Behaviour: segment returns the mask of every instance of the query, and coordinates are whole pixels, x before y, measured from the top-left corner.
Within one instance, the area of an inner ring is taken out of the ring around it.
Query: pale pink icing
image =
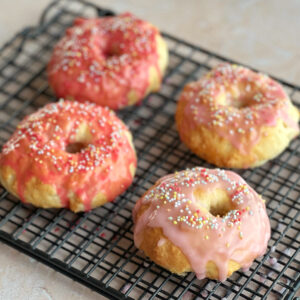
[[[242,67],[228,64],[221,64],[214,69],[198,81],[190,84],[186,87],[179,100],[183,101],[187,104],[184,111],[185,121],[182,125],[182,134],[189,134],[191,129],[195,129],[199,125],[203,125],[212,130],[222,137],[229,140],[238,150],[245,154],[249,152],[254,145],[259,141],[262,133],[261,128],[267,126],[275,126],[280,118],[288,126],[299,132],[298,122],[290,117],[288,112],[291,107],[291,103],[281,85],[267,76]],[[217,97],[226,92],[226,103],[218,103]],[[238,98],[234,99],[229,91],[238,90],[239,94]],[[239,108],[232,105],[234,103],[247,105]]]
[[[133,212],[133,217],[135,222],[134,235],[135,245],[139,247],[143,239],[146,226],[162,228],[164,235],[185,254],[198,278],[201,279],[205,277],[207,261],[215,261],[219,271],[219,280],[225,280],[228,273],[228,263],[230,259],[239,263],[242,268],[249,268],[255,258],[264,254],[270,237],[270,225],[263,200],[240,176],[235,173],[218,169],[208,169],[197,167],[190,170],[183,171],[163,177],[137,202]],[[222,217],[216,217],[203,209],[197,200],[194,193],[197,188],[206,192],[216,189],[222,189],[226,191],[234,208]],[[136,215],[142,205],[147,203],[151,204],[137,220]]]

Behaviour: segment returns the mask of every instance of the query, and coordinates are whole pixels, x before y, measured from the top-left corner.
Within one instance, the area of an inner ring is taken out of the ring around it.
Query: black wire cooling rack
[[[197,280],[192,272],[183,277],[171,274],[145,258],[143,254],[134,247],[133,240],[131,211],[137,199],[160,177],[168,173],[197,165],[209,166],[190,152],[180,141],[174,125],[174,112],[178,93],[187,82],[195,79],[221,61],[231,61],[164,33],[170,52],[170,63],[161,91],[146,97],[141,106],[133,107],[122,111],[118,114],[130,127],[133,133],[139,160],[137,173],[133,185],[113,203],[109,203],[88,213],[76,214],[64,209],[56,210],[45,210],[22,204],[0,187],[0,240],[17,249],[37,259],[58,271],[112,299],[292,299],[299,293],[300,283],[299,231],[300,227],[300,184],[300,138],[295,139],[280,156],[259,168],[238,172],[259,193],[267,200],[267,206],[272,228],[272,235],[266,255],[256,260],[248,271],[238,271],[224,282],[208,280]],[[1,146],[8,139],[21,119],[46,103],[56,100],[48,85],[45,70],[53,46],[76,16],[86,17],[112,15],[111,11],[102,9],[82,1],[64,1],[53,2],[42,15],[38,26],[25,29],[3,46],[0,52],[0,139]],[[300,107],[300,87],[281,81],[294,103]]]

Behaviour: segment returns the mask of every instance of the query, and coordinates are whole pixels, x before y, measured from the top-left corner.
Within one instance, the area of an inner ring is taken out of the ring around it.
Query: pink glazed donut
[[[176,123],[181,140],[197,155],[207,161],[219,167],[238,168],[246,168],[259,166],[280,154],[289,144],[291,140],[299,134],[299,111],[292,103],[279,83],[264,75],[240,66],[227,64],[220,64],[196,82],[192,82],[186,85],[179,99],[176,114]]]
[[[249,268],[255,258],[265,253],[270,235],[270,224],[263,199],[236,173],[219,169],[208,169],[197,167],[163,177],[138,200],[133,212],[133,216],[135,224],[134,233],[134,244],[155,262],[174,273],[181,274],[187,272],[194,271],[199,279],[207,277],[213,279],[224,280],[239,268]]]
[[[157,28],[151,24],[129,13],[124,13],[117,16],[94,19],[87,19],[79,18],[74,21],[74,25],[67,30],[65,35],[57,44],[47,68],[49,83],[58,97],[69,99],[75,99],[80,102],[88,101],[115,109],[120,109],[141,101],[147,94],[160,88],[162,77],[167,66],[168,54],[167,46]]]
[[[47,208],[58,208],[65,207],[75,212],[87,211],[113,200],[127,189],[132,183],[136,168],[137,160],[131,134],[125,124],[110,109],[90,103],[81,103],[74,101],[61,101],[48,104],[34,113],[26,117],[18,126],[16,131],[3,147],[0,157],[0,181],[5,188],[23,202],[32,204],[38,207]]]

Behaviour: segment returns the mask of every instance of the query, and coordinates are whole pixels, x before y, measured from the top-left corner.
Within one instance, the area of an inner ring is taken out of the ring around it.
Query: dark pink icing
[[[129,104],[128,93],[134,90],[139,100],[143,98],[149,85],[149,70],[152,65],[160,75],[160,70],[158,64],[158,52],[156,38],[159,33],[155,27],[129,13],[125,13],[118,16],[94,19],[76,19],[73,26],[68,29],[65,36],[59,41],[55,48],[47,69],[50,84],[58,97],[71,98],[81,102],[90,101],[116,110]]]

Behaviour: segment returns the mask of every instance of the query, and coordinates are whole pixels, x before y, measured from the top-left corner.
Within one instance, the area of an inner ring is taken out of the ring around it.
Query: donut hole
[[[118,46],[114,45],[111,46],[106,48],[103,53],[106,59],[112,58],[118,56],[122,55],[121,54]]]
[[[104,55],[106,59],[112,58],[119,55],[116,54],[116,53],[108,51],[109,52],[104,52]]]
[[[205,191],[200,189],[196,189],[194,192],[194,196],[196,199],[197,204],[203,209],[210,213],[212,215],[216,217],[222,217],[232,210],[235,209],[235,206],[226,192],[222,189],[215,189],[211,191]]]
[[[217,98],[216,101],[219,105],[233,107],[238,109],[242,109],[251,106],[253,103],[251,95],[245,93],[241,93],[237,90],[233,91],[232,89],[232,91],[228,91],[223,93],[220,93]]]
[[[83,122],[77,127],[76,133],[75,140],[72,140],[72,142],[69,142],[65,147],[65,151],[71,154],[75,154],[80,152],[84,149],[88,147],[92,140],[92,135],[89,127],[87,123]]]
[[[251,106],[251,98],[244,96],[245,97],[241,97],[234,99],[234,98],[231,100],[229,105],[239,109],[245,108]]]
[[[73,154],[77,153],[86,148],[88,146],[84,143],[80,142],[75,142],[73,143],[69,143],[66,147],[66,152]]]
[[[229,106],[234,107],[238,109],[242,109],[250,106],[253,105],[253,96],[247,93],[228,93],[226,99],[226,104]]]
[[[209,212],[214,216],[218,217],[222,217],[226,215],[226,214],[234,208],[232,207],[230,199],[227,195],[227,197],[220,199],[214,199],[214,201],[211,201],[210,204]]]

